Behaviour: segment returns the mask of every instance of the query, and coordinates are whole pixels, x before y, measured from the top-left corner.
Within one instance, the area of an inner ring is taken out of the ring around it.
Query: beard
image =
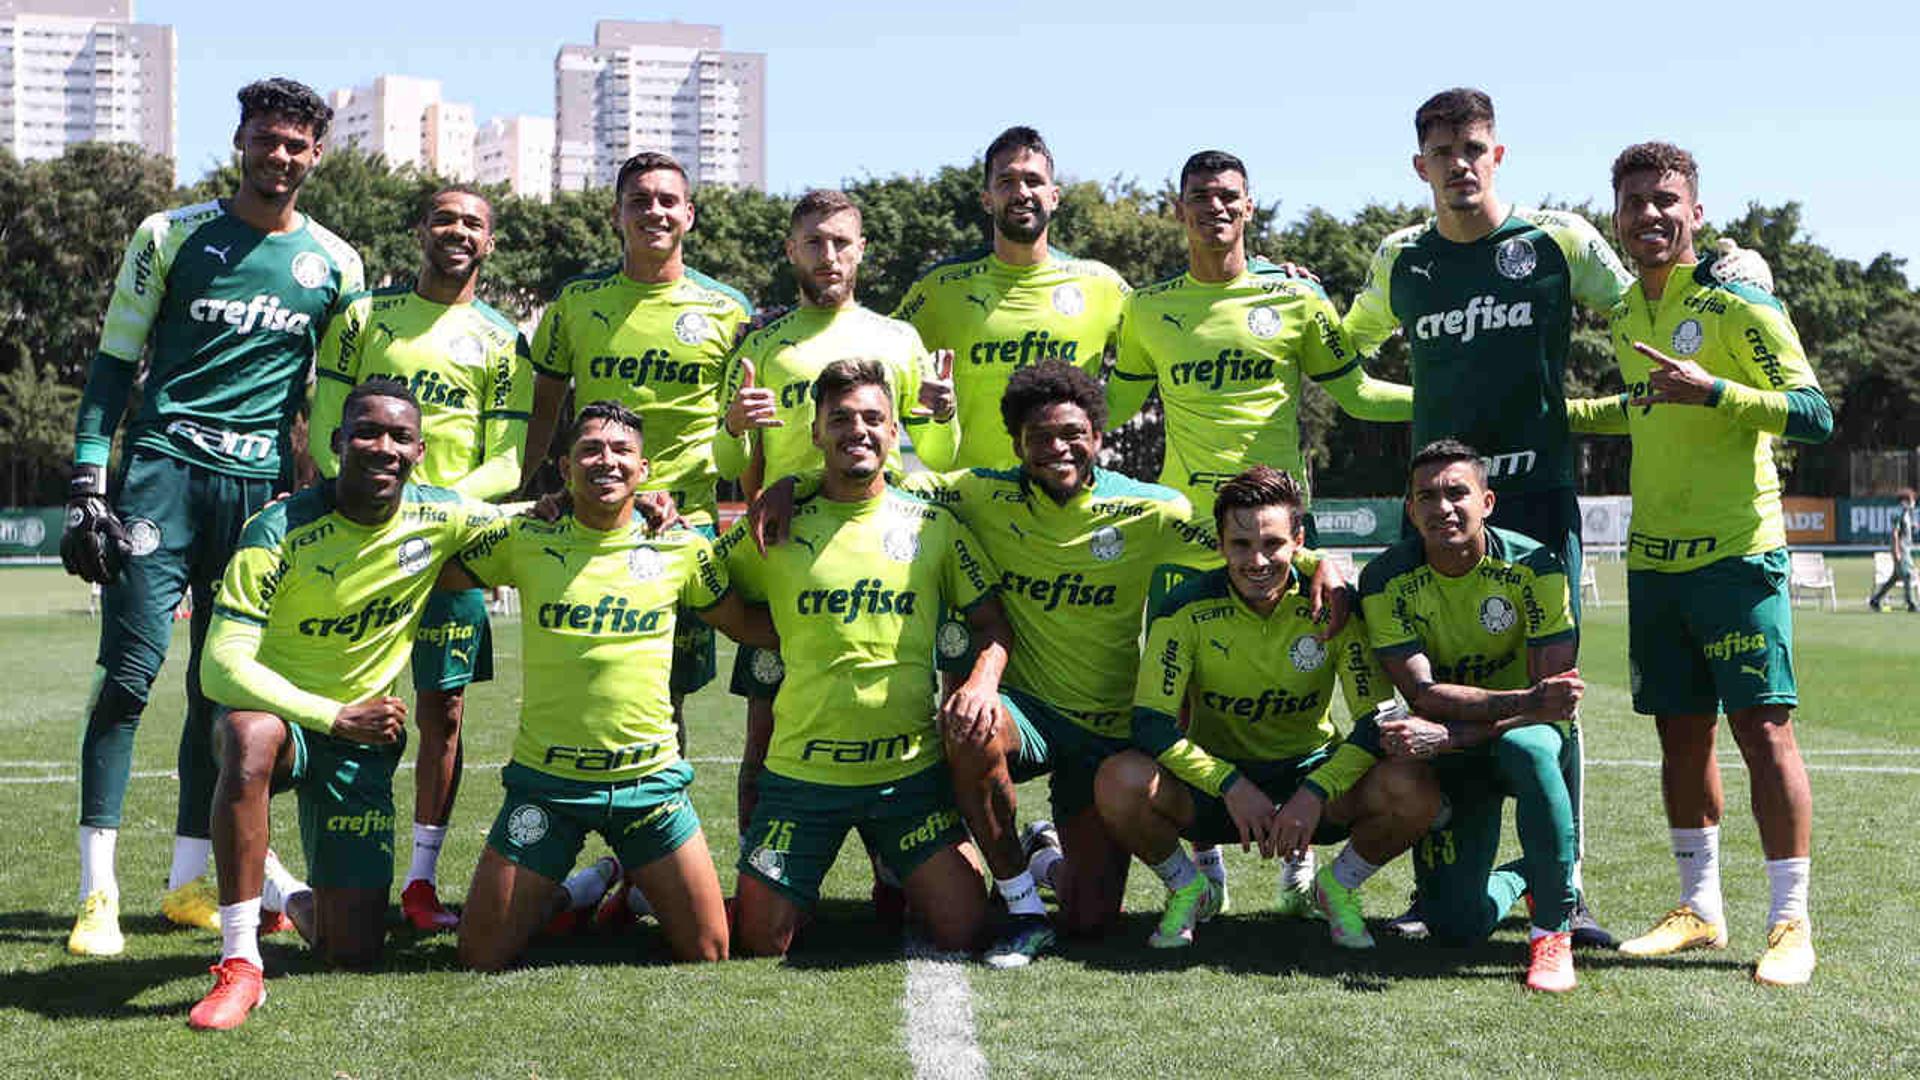
[[[1030,225],[1013,220],[1010,213],[1003,211],[994,218],[996,230],[1005,238],[1016,243],[1033,243],[1045,234],[1050,220],[1050,214],[1045,205],[1036,200],[1033,206],[1033,219]]]
[[[831,284],[819,283],[809,276],[796,275],[799,292],[806,303],[811,306],[824,307],[838,306],[851,294],[854,284],[852,280]]]

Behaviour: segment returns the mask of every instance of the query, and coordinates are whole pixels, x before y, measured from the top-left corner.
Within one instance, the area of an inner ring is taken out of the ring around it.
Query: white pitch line
[[[1920,775],[1920,767],[1894,766],[1806,764],[1805,768],[1810,772],[1855,773],[1897,775]],[[1622,759],[1607,760],[1587,758],[1585,762],[1588,766],[1607,767],[1625,767],[1659,769],[1663,763],[1656,760]],[[1723,759],[1724,764],[1743,769],[1745,765],[1737,758]]]
[[[0,785],[38,785],[76,783],[79,778],[74,774],[58,774],[53,775],[26,777],[0,777]],[[697,764],[740,765],[739,757],[693,757],[684,760]],[[176,770],[135,771],[129,774],[129,779],[175,778]],[[0,762],[0,768],[56,767],[69,764],[65,762]],[[505,767],[501,763],[464,764],[463,771],[498,771]],[[416,766],[411,762],[404,762],[397,768],[408,771]]]
[[[964,955],[937,952],[925,943],[915,942],[907,947],[907,971],[902,1001],[907,1047],[916,1080],[983,1080],[988,1074],[987,1064],[975,1038],[972,1001]]]

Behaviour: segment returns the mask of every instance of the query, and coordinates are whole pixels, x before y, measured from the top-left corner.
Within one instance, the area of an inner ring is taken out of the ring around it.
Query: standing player
[[[1415,717],[1380,724],[1381,744],[1394,757],[1431,761],[1451,810],[1445,824],[1421,838],[1415,854],[1416,884],[1430,931],[1448,939],[1473,941],[1486,937],[1524,891],[1531,894],[1529,988],[1557,993],[1575,988],[1569,923],[1575,904],[1576,825],[1565,773],[1573,742],[1567,730],[1584,687],[1573,667],[1577,646],[1565,568],[1554,551],[1520,534],[1486,525],[1496,503],[1481,453],[1454,440],[1427,444],[1413,457],[1406,510],[1419,535],[1404,539],[1365,566],[1359,583],[1369,639]],[[1505,796],[1516,799],[1516,822],[1523,854],[1519,871],[1495,868]],[[1316,888],[1344,885],[1322,874]]]
[[[266,996],[256,934],[264,890],[285,909],[289,894],[307,891],[288,879],[263,878],[270,798],[275,791],[294,787],[312,894],[291,908],[325,964],[362,969],[379,961],[385,936],[385,913],[394,866],[392,777],[404,745],[406,706],[389,692],[407,658],[421,613],[441,565],[498,521],[494,508],[439,488],[411,485],[407,479],[424,454],[418,406],[403,383],[376,378],[349,392],[333,440],[340,476],[268,507],[250,519],[216,594],[205,675],[207,695],[224,706],[217,722],[221,772],[212,805],[223,943],[214,987],[191,1012],[189,1025],[201,1030],[236,1028]]]
[[[1870,610],[1879,611],[1882,600],[1895,584],[1901,584],[1908,613],[1916,611],[1914,591],[1914,570],[1911,552],[1914,529],[1913,513],[1915,502],[1915,491],[1910,488],[1901,490],[1898,496],[1899,512],[1894,515],[1890,528],[1890,554],[1892,562],[1891,572],[1887,580],[1869,600]]]
[[[408,384],[420,405],[427,450],[416,474],[419,480],[481,501],[496,501],[518,487],[531,391],[526,341],[510,319],[474,296],[481,269],[494,247],[492,206],[475,191],[452,186],[428,197],[418,229],[423,261],[416,282],[355,297],[329,327],[318,356],[308,448],[321,476],[332,476],[338,468],[330,443],[343,399],[353,386],[370,378],[392,378]],[[412,658],[420,742],[410,864],[401,898],[403,914],[417,930],[454,926],[458,918],[440,904],[435,883],[437,861],[459,782],[465,686],[492,678],[492,643],[484,592],[434,592],[421,619]]]
[[[161,910],[173,922],[216,929],[215,897],[204,876],[211,846],[208,815],[216,774],[210,737],[213,709],[200,687],[202,654],[218,582],[248,517],[267,502],[291,465],[287,428],[302,399],[313,353],[331,312],[362,285],[362,262],[349,246],[295,209],[298,190],[320,157],[332,112],[312,89],[287,79],[267,79],[242,88],[234,148],[240,152],[240,186],[232,197],[156,214],[141,222],[123,260],[78,415],[74,472],[61,557],[68,571],[105,587],[101,640],[81,748],[80,848],[82,909],[67,944],[73,954],[112,955],[122,952],[114,852],[131,765],[134,734],[171,638],[174,613],[184,594],[193,599],[186,713],[178,757],[180,783],[173,858]],[[109,503],[105,466],[144,354],[147,370],[139,412],[127,432],[116,499]]]
[[[817,410],[813,437],[827,464],[820,494],[797,507],[787,543],[760,553],[740,522],[719,547],[742,594],[768,602],[789,670],[780,688],[751,822],[745,826],[739,868],[737,939],[742,953],[784,955],[850,827],[858,830],[870,850],[901,882],[913,909],[925,918],[937,949],[973,949],[986,917],[983,883],[960,849],[964,836],[931,707],[936,633],[942,605],[963,613],[984,642],[970,674],[939,709],[940,725],[950,731],[991,733],[999,725],[997,689],[1011,637],[994,592],[995,570],[970,531],[945,509],[889,487],[884,466],[896,448],[896,374],[871,359],[831,362],[809,381]]]
[[[1374,708],[1394,702],[1393,687],[1378,665],[1361,622],[1353,619],[1330,643],[1320,639],[1305,587],[1290,564],[1304,540],[1304,494],[1290,475],[1257,465],[1220,487],[1212,510],[1225,566],[1183,582],[1152,615],[1134,694],[1132,749],[1106,759],[1097,777],[1098,808],[1116,838],[1159,875],[1170,896],[1150,945],[1170,949],[1191,944],[1195,925],[1219,913],[1221,894],[1178,845],[1182,836],[1196,843],[1257,842],[1263,855],[1296,855],[1313,845],[1353,837],[1316,891],[1336,945],[1370,948],[1357,889],[1365,877],[1410,847],[1430,826],[1441,799],[1426,767],[1402,761],[1374,764],[1381,756]],[[1344,692],[1355,725],[1343,743],[1331,715],[1336,680]]]
[[[1762,291],[1724,281],[1694,254],[1693,235],[1703,220],[1693,156],[1669,143],[1646,143],[1626,148],[1612,166],[1616,229],[1640,276],[1613,315],[1611,336],[1629,394],[1623,395],[1633,446],[1633,523],[1628,545],[1630,649],[1634,710],[1655,716],[1661,742],[1663,795],[1681,880],[1681,904],[1649,932],[1620,946],[1629,955],[1656,956],[1691,948],[1723,948],[1727,939],[1718,875],[1718,830],[1725,803],[1715,751],[1716,713],[1723,708],[1746,765],[1771,889],[1768,942],[1753,975],[1762,984],[1797,985],[1809,981],[1815,965],[1808,913],[1811,795],[1790,717],[1798,698],[1792,662],[1788,559],[1773,440],[1821,443],[1832,434],[1832,415],[1783,307]]]
[[[613,222],[622,239],[622,266],[567,281],[543,315],[533,342],[534,404],[524,468],[527,482],[545,458],[569,384],[578,401],[614,400],[639,414],[645,424],[654,464],[643,490],[669,492],[688,523],[711,538],[717,521],[715,439],[724,361],[753,310],[745,295],[685,265],[682,246],[697,217],[685,168],[669,155],[645,151],[624,161],[616,177]],[[711,629],[688,612],[679,618],[672,686],[675,722],[682,752],[685,748],[684,699],[713,679],[716,649]]]
[[[460,960],[469,967],[495,971],[512,962],[559,905],[564,879],[589,831],[600,831],[657,917],[678,960],[720,960],[728,955],[728,935],[721,891],[698,817],[686,794],[694,771],[678,752],[669,688],[677,609],[693,609],[704,622],[761,646],[778,647],[766,611],[744,605],[703,534],[686,528],[656,534],[634,516],[634,493],[647,474],[639,416],[616,404],[598,401],[580,410],[563,463],[573,514],[550,524],[527,517],[509,518],[464,550],[443,575],[443,585],[513,584],[524,600],[525,693],[512,761],[501,776],[507,792],[469,889],[460,934]]]
[[[957,467],[1011,467],[1018,458],[1000,420],[999,403],[1013,371],[1049,359],[1062,360],[1098,376],[1106,350],[1115,343],[1127,286],[1116,272],[1100,262],[1074,258],[1049,246],[1048,228],[1062,195],[1054,180],[1054,160],[1042,136],[1031,127],[1015,126],[1000,133],[985,150],[981,202],[992,223],[992,245],[937,263],[911,286],[893,316],[913,323],[928,348],[952,353],[959,439]]]

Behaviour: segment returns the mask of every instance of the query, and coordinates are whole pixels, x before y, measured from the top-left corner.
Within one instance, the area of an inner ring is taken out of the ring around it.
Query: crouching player
[[[466,898],[458,954],[467,967],[495,971],[515,961],[536,931],[573,898],[562,884],[590,830],[602,834],[657,917],[677,961],[713,961],[727,957],[729,939],[722,895],[700,823],[686,792],[694,771],[678,752],[670,685],[677,604],[744,644],[778,647],[765,609],[748,607],[731,588],[707,538],[691,528],[654,533],[635,513],[635,491],[648,475],[639,416],[609,401],[582,408],[561,461],[573,512],[551,523],[525,517],[507,519],[463,550],[441,575],[445,589],[515,585],[523,597],[524,689],[519,729],[502,780],[506,793]]]
[[[1378,666],[1360,620],[1349,621],[1328,643],[1320,641],[1306,586],[1291,564],[1304,538],[1301,489],[1288,473],[1256,465],[1220,487],[1212,507],[1225,566],[1184,582],[1164,599],[1152,617],[1136,686],[1132,741],[1137,748],[1106,759],[1095,782],[1099,811],[1116,839],[1157,873],[1170,891],[1163,918],[1148,944],[1161,949],[1191,945],[1195,925],[1220,911],[1219,892],[1178,843],[1258,842],[1262,856],[1298,857],[1313,844],[1352,840],[1334,863],[1320,870],[1315,891],[1336,945],[1371,948],[1359,901],[1359,883],[1425,834],[1441,802],[1429,768],[1413,761],[1380,761],[1374,707],[1395,702],[1392,686]],[[1343,688],[1356,726],[1343,743],[1330,716],[1336,679]],[[1176,725],[1183,706],[1190,711],[1185,735]]]
[[[269,907],[286,911],[328,965],[368,968],[380,958],[394,865],[392,776],[404,746],[405,706],[390,690],[409,657],[417,624],[442,563],[498,522],[495,509],[443,489],[407,483],[424,452],[418,404],[402,382],[372,378],[348,393],[332,443],[339,460],[338,477],[269,506],[250,519],[216,593],[202,687],[223,709],[214,726],[221,767],[211,810],[223,945],[214,988],[191,1012],[189,1024],[200,1030],[236,1028],[265,996],[257,933],[264,885]],[[269,797],[287,786],[298,792],[300,830],[312,893],[276,868],[263,874],[269,827]]]
[[[1393,546],[1362,569],[1360,587],[1367,631],[1382,663],[1416,715],[1380,724],[1380,743],[1391,759],[1430,761],[1450,807],[1415,852],[1415,876],[1428,927],[1436,937],[1473,941],[1486,937],[1523,893],[1531,893],[1529,988],[1565,992],[1575,987],[1569,920],[1576,903],[1574,814],[1564,766],[1576,749],[1570,731],[1584,686],[1573,667],[1577,648],[1565,568],[1556,552],[1519,534],[1485,524],[1495,505],[1484,461],[1474,450],[1452,439],[1427,444],[1413,458],[1406,510],[1418,533]],[[1514,797],[1522,857],[1517,868],[1495,868],[1505,799]]]

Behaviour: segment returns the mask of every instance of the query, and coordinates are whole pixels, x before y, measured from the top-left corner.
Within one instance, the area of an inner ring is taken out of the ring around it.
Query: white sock
[[[588,867],[574,873],[564,880],[563,887],[568,895],[570,909],[583,909],[597,903],[612,884],[613,877],[617,870],[617,864],[610,859],[603,858]]]
[[[653,914],[654,910],[650,902],[639,887],[632,887],[627,890],[627,905],[631,913],[637,917],[641,917]]]
[[[1680,901],[1692,909],[1704,921],[1717,925],[1725,923],[1718,862],[1719,854],[1719,826],[1709,826],[1702,828],[1670,828],[1673,851],[1680,880]]]
[[[1316,866],[1314,851],[1310,847],[1297,859],[1288,858],[1282,860],[1281,875],[1281,888],[1290,891],[1306,891],[1311,888]]]
[[[167,889],[171,891],[206,874],[212,853],[212,841],[208,838],[198,838],[176,835]]]
[[[412,827],[413,843],[409,870],[406,883],[421,879],[433,885],[436,880],[437,861],[447,832],[447,827],[422,824],[416,821]]]
[[[1036,849],[1029,860],[1028,873],[1035,882],[1057,890],[1057,871],[1063,860],[1063,853],[1056,847],[1044,846]]]
[[[995,880],[997,890],[1007,903],[1009,913],[1014,915],[1045,914],[1045,909],[1040,899],[1034,877],[1030,872],[1024,871],[1012,878]]]
[[[1222,850],[1216,845],[1202,847],[1194,846],[1192,854],[1192,859],[1196,867],[1212,881],[1217,884],[1225,884],[1227,880],[1227,871]]]
[[[248,900],[218,907],[222,939],[221,961],[237,957],[263,967],[258,945],[258,934],[262,901],[259,896]]]
[[[1808,919],[1808,896],[1810,873],[1810,858],[1805,856],[1775,860],[1766,860],[1764,865],[1771,889],[1771,902],[1768,923],[1769,927],[1789,919]]]
[[[275,854],[270,850],[264,865],[264,879],[262,905],[265,910],[284,912],[292,898],[310,890],[310,886],[293,876]]]
[[[1577,893],[1584,897],[1584,886],[1581,860],[1576,860],[1572,869],[1572,885]]]
[[[1194,862],[1180,846],[1176,845],[1172,854],[1160,863],[1152,864],[1150,868],[1160,879],[1169,891],[1176,891],[1190,884],[1200,875]]]
[[[118,898],[118,890],[115,869],[115,856],[118,830],[113,828],[81,826],[78,832],[80,859],[80,898],[82,902],[96,891],[105,891],[110,898]]]
[[[1358,888],[1380,868],[1376,865],[1359,856],[1350,842],[1338,855],[1331,869],[1332,875],[1339,884],[1348,889]]]

